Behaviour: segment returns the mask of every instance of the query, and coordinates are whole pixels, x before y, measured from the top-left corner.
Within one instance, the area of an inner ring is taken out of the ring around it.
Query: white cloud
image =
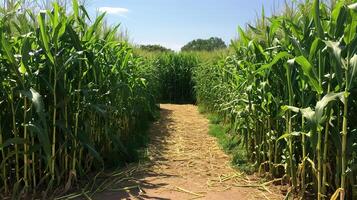
[[[100,7],[99,10],[101,12],[106,12],[107,14],[111,14],[125,16],[125,14],[126,14],[130,11],[126,8],[118,7]]]

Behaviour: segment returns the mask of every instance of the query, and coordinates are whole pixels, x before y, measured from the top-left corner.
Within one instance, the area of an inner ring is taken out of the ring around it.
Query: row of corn
[[[287,6],[281,14],[266,17],[263,10],[261,18],[253,25],[248,25],[246,30],[239,28],[239,39],[232,44],[235,53],[212,64],[199,66],[195,71],[196,90],[198,102],[210,110],[218,113],[230,127],[230,134],[236,135],[252,161],[260,172],[266,172],[267,176],[286,180],[291,186],[287,196],[305,199],[357,199],[357,77],[357,4],[352,1],[345,0],[326,2],[314,0]]]
[[[4,7],[0,9],[0,175],[0,198],[7,196],[21,198],[41,196],[45,199],[72,189],[79,179],[85,177],[92,177],[90,174],[107,166],[117,166],[133,159],[131,147],[135,144],[135,138],[140,137],[140,126],[151,120],[156,109],[157,79],[150,64],[143,59],[134,55],[129,44],[120,38],[118,27],[107,28],[103,13],[95,19],[90,18],[85,8],[76,1],[72,0],[71,11],[66,10],[57,3],[53,3],[50,10],[29,9],[18,1],[5,1]]]

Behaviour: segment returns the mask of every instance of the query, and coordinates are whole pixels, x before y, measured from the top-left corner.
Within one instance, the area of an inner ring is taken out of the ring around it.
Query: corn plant
[[[103,28],[105,13],[94,19],[90,18],[84,6],[73,0],[70,13],[56,2],[51,5],[51,10],[43,10],[37,14],[23,7],[21,2],[8,1],[10,6],[0,9],[0,42],[0,161],[0,198],[7,196],[18,198],[37,197],[48,198],[70,191],[86,174],[102,170],[106,166],[117,166],[133,159],[131,145],[140,135],[140,126],[152,119],[156,111],[157,80],[154,75],[153,66],[133,54],[130,45],[121,39],[118,27]]]
[[[356,126],[352,121],[356,115],[356,81],[355,72],[356,68],[357,16],[356,4],[349,1],[333,1],[331,5],[315,0],[296,4],[293,8],[289,7],[281,14],[267,18],[262,13],[262,18],[257,21],[255,25],[248,25],[246,30],[239,28],[239,39],[233,43],[234,54],[209,65],[199,67],[194,73],[196,85],[197,100],[209,110],[220,114],[240,138],[240,143],[246,150],[249,158],[260,172],[267,172],[270,177],[281,178],[291,185],[288,196],[299,196],[303,198],[330,199],[355,199],[356,177]]]
[[[185,53],[178,53],[180,54],[172,53],[165,53],[157,56],[154,60],[154,64],[158,71],[158,77],[161,83],[160,86],[160,101],[163,102],[189,103],[195,103],[195,97],[193,87],[194,87],[194,83],[192,79],[192,71],[198,66],[199,62],[197,56],[193,54]]]

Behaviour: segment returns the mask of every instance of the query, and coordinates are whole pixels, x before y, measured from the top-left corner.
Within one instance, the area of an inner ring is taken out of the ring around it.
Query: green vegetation
[[[130,45],[116,27],[107,27],[103,14],[94,19],[90,19],[84,6],[73,0],[71,13],[57,3],[52,4],[51,9],[37,13],[14,1],[4,1],[4,6],[0,11],[0,197],[27,198],[37,197],[50,198],[69,191],[89,174],[94,174],[112,167],[117,167],[138,159],[137,149],[148,141],[145,132],[147,126],[156,115],[158,102],[183,103],[199,103],[210,115],[210,134],[216,137],[224,150],[233,156],[233,164],[249,172],[260,169],[271,177],[287,180],[292,187],[287,196],[292,197],[323,199],[355,199],[357,184],[357,115],[357,86],[356,82],[357,60],[357,4],[349,0],[332,1],[331,5],[316,0],[298,4],[279,15],[270,17],[264,15],[253,25],[248,25],[246,30],[238,29],[240,37],[227,49],[222,39],[195,40],[184,46],[181,54],[157,45],[149,45],[136,48]]]
[[[22,5],[14,2],[0,13],[0,134],[0,198],[10,195],[14,198],[23,198],[31,196],[41,196],[45,199],[67,191],[88,173],[102,170],[106,167],[123,165],[127,161],[135,160],[135,150],[146,138],[142,135],[144,126],[152,119],[156,111],[157,80],[151,65],[140,58],[135,57],[129,44],[121,39],[117,31],[118,27],[102,29],[104,14],[95,19],[89,19],[85,8],[73,0],[72,9],[70,14],[62,7],[53,2],[53,9],[35,13],[30,10],[17,11]],[[88,20],[92,20],[92,24],[86,24]]]
[[[243,146],[239,140],[239,138],[231,129],[229,125],[221,121],[221,117],[217,114],[213,113],[209,113],[200,105],[200,113],[205,114],[210,121],[209,130],[209,134],[217,138],[218,142],[221,147],[228,155],[232,156],[232,165],[245,173],[252,174],[255,170],[247,158],[246,152]]]
[[[164,47],[160,45],[140,45],[140,49],[145,50],[143,51],[156,52],[173,52],[172,50]]]
[[[289,8],[281,15],[268,18],[264,16],[254,25],[249,25],[247,30],[239,29],[240,38],[232,44],[235,53],[216,62],[196,68],[194,73],[198,103],[202,105],[211,112],[217,113],[229,127],[227,134],[237,133],[231,140],[238,139],[243,145],[250,161],[255,164],[256,169],[264,170],[276,178],[283,177],[288,180],[291,186],[288,196],[298,195],[303,198],[331,199],[353,199],[352,193],[357,184],[356,123],[356,79],[355,74],[357,65],[357,22],[357,6],[349,1],[333,1],[332,7],[322,2],[315,0]],[[285,167],[285,173],[281,173],[280,167]]]
[[[190,42],[181,48],[181,51],[214,51],[222,49],[224,49],[227,47],[223,40],[220,38],[214,37],[212,37],[208,39],[200,39],[194,40]]]
[[[158,56],[154,61],[154,65],[157,69],[158,76],[160,81],[160,102],[185,103],[195,103],[194,87],[194,83],[192,79],[192,72],[199,64],[197,57],[191,54],[183,53],[166,53]]]
[[[52,11],[46,10],[36,14],[30,10],[17,11],[23,4],[9,1],[6,9],[1,10],[0,35],[0,156],[0,199],[10,195],[14,198],[52,198],[71,190],[90,174],[101,172],[105,169],[120,166],[139,159],[138,148],[144,146],[148,139],[145,133],[147,126],[157,115],[157,102],[194,102],[192,71],[198,64],[198,60],[195,56],[187,54],[177,54],[165,49],[155,50],[155,46],[133,49],[118,30],[119,26],[109,28],[105,22],[105,14],[100,15],[97,19],[89,19],[86,9],[75,0],[73,0],[70,13],[57,3],[52,4]]]

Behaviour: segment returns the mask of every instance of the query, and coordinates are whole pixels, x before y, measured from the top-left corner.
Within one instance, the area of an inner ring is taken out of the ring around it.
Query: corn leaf
[[[320,4],[319,0],[314,0],[312,13],[313,15],[315,26],[319,37],[322,38],[323,36],[323,31],[320,19]]]
[[[266,64],[260,67],[257,71],[258,73],[270,68],[274,65],[279,61],[284,58],[289,58],[292,56],[287,52],[279,52],[269,64]]]
[[[45,22],[45,16],[46,12],[40,12],[39,16],[38,14],[38,19],[40,28],[42,43],[44,45],[46,54],[49,59],[50,60],[53,65],[54,63],[54,59],[51,52],[49,45],[50,45],[46,27]]]
[[[350,60],[349,78],[349,84],[348,88],[352,88],[353,87],[352,83],[353,85],[355,74],[356,76],[357,68],[357,54],[355,54]]]
[[[295,58],[295,60],[301,67],[303,71],[305,76],[306,76],[308,80],[307,81],[312,88],[314,88],[314,90],[320,94],[324,93],[322,88],[319,84],[319,83],[315,77],[312,66],[308,60],[304,57],[302,56],[298,56],[300,57]]]
[[[15,137],[16,138],[12,138],[5,141],[4,143],[0,144],[0,150],[4,150],[3,149],[14,144],[24,144],[29,142],[23,138]]]
[[[79,17],[79,5],[78,0],[72,0],[73,11],[76,19],[80,18]]]

